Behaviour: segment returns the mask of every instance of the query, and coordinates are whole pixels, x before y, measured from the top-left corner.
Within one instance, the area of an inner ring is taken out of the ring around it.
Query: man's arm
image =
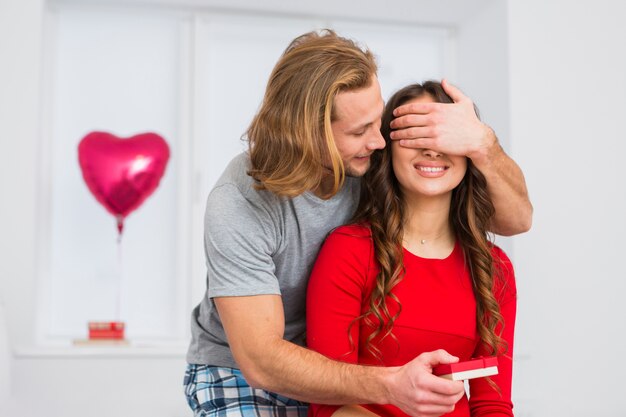
[[[485,125],[487,129],[486,134],[486,146],[470,156],[473,163],[483,174],[487,180],[487,188],[495,208],[495,213],[491,223],[491,231],[503,236],[511,236],[528,231],[531,227],[533,208],[529,198],[523,174],[519,167],[504,151],[500,145],[493,130]]]
[[[233,355],[247,381],[253,386],[282,394],[288,397],[304,401],[326,404],[350,404],[367,403],[394,404],[412,416],[437,416],[451,411],[464,392],[462,382],[445,380],[432,375],[431,367],[439,363],[450,363],[455,358],[443,351],[430,352],[421,355],[403,367],[373,367],[354,365],[333,361],[317,353],[283,340],[284,322],[282,300],[277,294],[239,297],[220,297],[214,299],[224,326]]]
[[[459,90],[444,80],[442,84],[446,92],[453,99],[454,103],[412,103],[401,106],[394,110],[395,119],[391,123],[393,130],[390,137],[395,140],[401,140],[400,145],[409,147],[433,149],[449,155],[464,155],[470,158],[474,165],[486,176],[489,192],[496,210],[492,223],[491,231],[500,235],[509,236],[528,231],[531,226],[533,209],[529,199],[523,174],[520,168],[502,149],[493,130],[478,119],[472,101]]]

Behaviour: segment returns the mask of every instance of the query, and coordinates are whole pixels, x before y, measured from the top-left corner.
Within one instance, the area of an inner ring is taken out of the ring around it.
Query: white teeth
[[[440,172],[444,171],[445,168],[443,167],[419,167],[417,168],[421,171],[430,172]]]

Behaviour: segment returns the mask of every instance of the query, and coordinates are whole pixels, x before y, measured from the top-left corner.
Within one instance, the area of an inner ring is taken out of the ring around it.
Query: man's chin
[[[358,178],[364,176],[368,170],[370,166],[369,162],[366,167],[361,167],[357,168],[350,166],[346,167],[345,173],[347,177],[351,177]]]

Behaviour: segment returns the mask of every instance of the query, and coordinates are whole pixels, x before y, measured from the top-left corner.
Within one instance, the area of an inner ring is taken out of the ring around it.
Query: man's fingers
[[[431,375],[426,376],[424,382],[428,386],[428,390],[439,399],[441,404],[447,404],[450,400],[454,404],[464,392],[464,385],[462,381],[453,381],[430,374]]]
[[[464,385],[462,381],[452,381],[427,373],[421,375],[417,386],[418,388],[416,402],[421,413],[428,415],[437,413],[444,414],[453,411],[455,405],[465,393],[464,389]]]
[[[390,133],[390,137],[392,140],[409,139],[434,139],[436,130],[433,126],[422,126],[420,127],[410,127],[402,129],[395,130]],[[415,146],[418,147],[423,147],[421,146]]]
[[[390,126],[392,129],[396,129],[408,127],[413,126],[425,126],[431,123],[431,119],[428,115],[420,114],[413,114],[411,113],[394,119],[391,121]]]
[[[445,92],[452,98],[455,103],[468,99],[468,97],[464,95],[462,91],[453,85],[449,83],[446,79],[443,79],[441,84]]]
[[[429,416],[438,417],[444,414],[451,413],[455,409],[455,404],[440,405],[440,404],[425,403],[423,404],[418,404],[417,407],[418,414],[420,417],[425,416]]]
[[[399,145],[406,148],[413,149],[429,149],[433,150],[438,151],[435,147],[435,140],[428,138],[421,138],[417,139],[404,139],[398,140]]]
[[[422,376],[421,385],[427,389],[426,392],[432,392],[448,398],[453,395],[457,401],[459,399],[455,397],[464,392],[464,385],[462,381],[452,381],[436,376],[431,373],[427,373]],[[416,361],[431,369],[435,366],[441,364],[447,364],[459,362],[459,358],[442,349],[440,349],[435,351],[423,353],[416,358]]]
[[[442,105],[442,103],[432,102],[417,102],[413,103],[408,103],[395,108],[393,114],[396,118],[407,114],[427,114],[432,112],[440,106]]]
[[[423,353],[417,357],[417,360],[431,367],[441,364],[446,364],[455,363],[459,361],[459,357],[452,355],[442,348],[437,350]]]
[[[455,405],[465,393],[463,381],[452,381],[432,375],[432,367],[442,363],[453,363],[460,359],[441,349],[436,351],[423,353],[399,369],[401,371],[398,375],[400,383],[395,391],[402,394],[396,404],[410,415],[434,417],[453,411]]]

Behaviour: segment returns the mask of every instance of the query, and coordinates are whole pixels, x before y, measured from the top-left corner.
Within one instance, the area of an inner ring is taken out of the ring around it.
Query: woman
[[[389,139],[394,108],[410,102],[452,102],[438,82],[410,85],[397,92],[386,104],[381,130],[388,146],[372,155],[372,166],[364,178],[360,203],[352,224],[338,228],[329,236],[321,250],[309,283],[307,299],[307,341],[310,348],[332,358],[346,362],[390,366],[399,366],[426,352],[442,349],[462,360],[483,356],[498,356],[499,374],[489,378],[472,379],[469,383],[471,397],[463,396],[450,416],[512,416],[511,391],[511,376],[516,297],[513,269],[507,256],[489,241],[487,232],[494,209],[490,200],[485,179],[466,157],[442,154],[433,150],[404,148]],[[361,415],[404,416],[397,407],[376,405],[334,406],[312,404],[308,415],[322,416]]]

